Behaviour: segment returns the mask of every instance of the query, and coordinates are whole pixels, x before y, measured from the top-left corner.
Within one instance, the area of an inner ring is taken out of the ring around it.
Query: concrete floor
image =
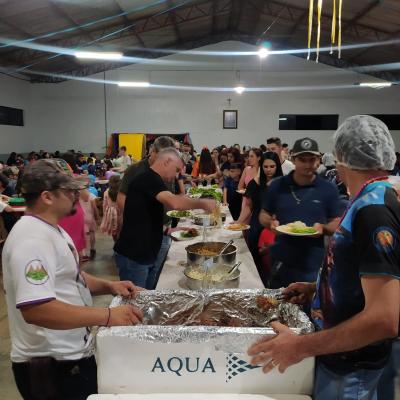
[[[0,400],[19,400],[21,399],[14,382],[9,358],[10,348],[10,341],[6,307],[3,289],[2,275],[0,270]],[[111,256],[113,243],[111,238],[98,233],[96,242],[97,254],[95,260],[84,265],[84,270],[93,275],[106,279],[114,280],[118,279],[117,271]],[[98,296],[94,298],[94,306],[109,306],[112,296]],[[396,396],[396,400],[400,400],[400,386]]]

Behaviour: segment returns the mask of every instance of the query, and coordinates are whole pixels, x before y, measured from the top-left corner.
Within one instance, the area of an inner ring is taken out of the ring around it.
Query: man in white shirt
[[[142,317],[140,310],[128,305],[112,308],[92,307],[92,294],[109,294],[131,296],[139,290],[131,282],[111,281],[102,280],[80,271],[78,254],[70,236],[57,224],[61,218],[74,213],[80,190],[84,187],[80,181],[67,174],[56,160],[42,159],[26,168],[20,188],[26,200],[27,211],[10,232],[3,250],[2,259],[5,291],[12,344],[11,355],[12,366],[17,386],[24,399],[86,399],[90,394],[97,393],[96,364],[93,355],[93,340],[90,327],[95,326],[135,325]]]
[[[267,150],[273,152],[277,154],[281,162],[281,164],[282,170],[284,175],[288,175],[291,171],[295,169],[295,168],[294,164],[290,161],[286,159],[283,158],[282,153],[283,149],[281,141],[281,139],[277,137],[272,137],[268,139],[267,140]]]
[[[114,167],[113,170],[123,173],[124,173],[127,168],[131,165],[132,165],[132,160],[129,155],[126,154],[126,146],[121,146],[120,148],[119,157],[116,161],[118,165],[115,169]]]

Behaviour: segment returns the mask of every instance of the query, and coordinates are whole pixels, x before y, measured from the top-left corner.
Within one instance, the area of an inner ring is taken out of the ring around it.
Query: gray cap
[[[334,134],[334,142],[335,154],[339,162],[351,169],[362,170],[384,170],[389,171],[393,169],[396,161],[395,148],[392,137],[386,125],[380,120],[368,115],[358,115],[347,118]]]
[[[68,164],[64,160],[58,159],[41,159],[25,168],[21,184],[21,190],[22,194],[39,194],[45,191],[51,191],[59,189],[76,190],[84,189],[88,185],[81,179],[73,177],[68,168]]]

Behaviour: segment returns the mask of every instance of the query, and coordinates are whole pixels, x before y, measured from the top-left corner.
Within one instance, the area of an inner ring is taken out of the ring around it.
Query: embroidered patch
[[[305,150],[307,150],[311,148],[312,146],[312,144],[310,140],[306,139],[301,142],[301,147]]]
[[[32,260],[26,265],[25,270],[25,276],[28,282],[35,285],[40,285],[46,283],[49,278],[48,272],[47,272],[42,263],[41,260],[35,259],[36,260]]]
[[[396,243],[396,239],[397,235],[396,234],[391,228],[387,227],[379,227],[379,228],[375,230],[373,241],[374,239],[374,244],[378,251],[386,253],[389,253],[393,251],[395,247]]]

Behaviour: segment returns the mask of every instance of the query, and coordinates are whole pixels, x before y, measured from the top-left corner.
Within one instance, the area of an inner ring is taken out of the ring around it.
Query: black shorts
[[[28,362],[18,363],[12,363],[12,367],[17,387],[24,400],[86,400],[89,395],[93,394],[97,394],[97,367],[95,357],[83,358],[85,359],[66,361],[58,361],[53,358],[47,357],[35,358]]]

